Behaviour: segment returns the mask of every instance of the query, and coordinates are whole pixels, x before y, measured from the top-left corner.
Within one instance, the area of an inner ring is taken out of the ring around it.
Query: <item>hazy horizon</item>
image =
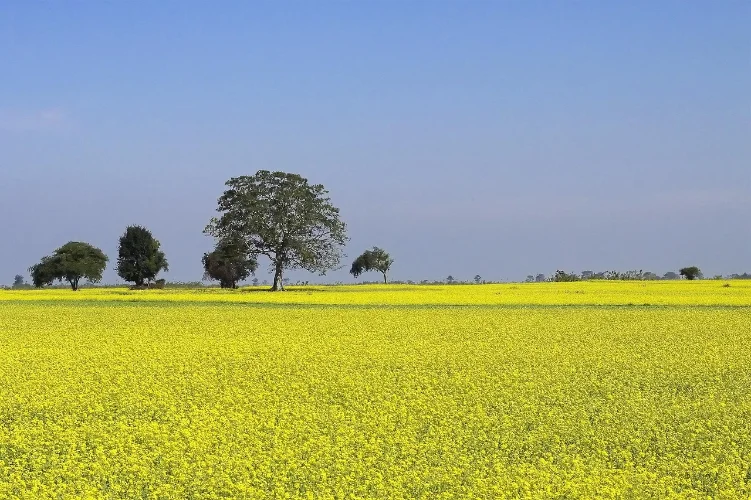
[[[239,3],[159,2],[37,4],[11,1],[0,6],[0,200],[1,218],[0,284],[5,284],[69,240],[87,241],[111,257],[103,282],[114,283],[118,239],[128,224],[146,225],[161,242],[170,264],[169,281],[196,281],[202,278],[201,255],[212,248],[213,240],[202,233],[229,178],[265,169],[293,172],[325,186],[347,225],[351,239],[343,269],[322,277],[297,270],[286,274],[294,281],[377,281],[379,275],[348,276],[349,262],[366,248],[381,246],[396,259],[390,277],[397,280],[471,279],[476,274],[493,281],[523,280],[528,274],[641,269],[659,274],[696,264],[708,276],[751,271],[751,3],[743,2],[476,2]],[[262,260],[258,279],[269,279]]]

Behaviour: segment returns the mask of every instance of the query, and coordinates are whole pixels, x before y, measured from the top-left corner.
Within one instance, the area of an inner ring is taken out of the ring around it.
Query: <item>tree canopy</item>
[[[55,250],[52,255],[43,257],[39,263],[32,266],[29,269],[34,286],[39,287],[50,285],[57,280],[62,282],[67,281],[73,290],[78,290],[80,279],[85,278],[91,282],[97,282],[101,280],[108,258],[101,250],[87,243],[71,241]]]
[[[386,251],[378,247],[373,247],[372,250],[367,250],[364,252],[353,261],[350,271],[351,274],[356,278],[364,272],[377,271],[383,274],[384,283],[387,283],[387,273],[394,261]]]
[[[214,251],[204,254],[202,261],[204,268],[204,279],[208,279],[219,281],[222,288],[236,288],[238,282],[245,280],[249,276],[254,273],[257,268],[257,262],[255,258],[248,253],[247,247],[242,240],[234,239],[236,240],[225,240],[219,241]]]
[[[226,182],[227,189],[218,200],[217,210],[221,215],[212,219],[204,231],[220,240],[240,238],[244,241],[251,256],[262,255],[268,257],[274,276],[272,290],[283,290],[283,271],[290,269],[303,269],[323,275],[338,266],[342,256],[342,248],[346,241],[346,225],[341,221],[338,208],[334,207],[328,196],[328,191],[320,184],[310,185],[308,180],[297,174],[261,170],[253,175],[233,178]]]
[[[155,280],[160,271],[168,271],[168,263],[164,253],[160,249],[160,244],[148,229],[137,225],[127,226],[125,233],[120,237],[118,254],[117,273],[124,281],[134,282],[136,286],[143,286],[145,282]]]
[[[695,266],[691,266],[689,267],[685,267],[679,270],[679,274],[684,277],[688,280],[693,280],[699,278],[701,278],[702,274],[699,268]]]

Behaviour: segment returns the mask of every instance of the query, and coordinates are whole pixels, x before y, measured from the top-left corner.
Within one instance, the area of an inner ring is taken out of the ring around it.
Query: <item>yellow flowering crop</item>
[[[267,287],[246,287],[240,290],[223,290],[215,288],[131,291],[125,288],[84,289],[73,295],[68,289],[20,291],[0,291],[0,301],[53,301],[184,302],[218,302],[260,304],[345,305],[607,305],[714,305],[751,306],[751,280],[718,280],[676,281],[591,281],[564,283],[529,283],[478,285],[381,285],[289,287],[288,293],[270,294]]]
[[[391,286],[310,287],[274,294],[257,291],[196,290],[192,291],[62,290],[0,291],[0,498],[164,498],[331,498],[747,498],[751,489],[751,282],[698,282],[640,282],[409,287]]]

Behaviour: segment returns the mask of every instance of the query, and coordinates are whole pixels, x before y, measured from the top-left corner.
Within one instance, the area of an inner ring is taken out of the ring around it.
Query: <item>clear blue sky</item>
[[[326,186],[350,228],[349,258],[376,244],[395,256],[394,279],[469,279],[478,273],[487,279],[523,279],[528,273],[639,268],[662,273],[686,265],[699,265],[707,275],[751,270],[751,1],[504,1],[250,2],[118,1],[36,2],[5,0],[0,5],[0,283],[5,283],[68,240],[84,240],[102,248],[113,259],[104,281],[113,282],[117,240],[127,224],[147,225],[161,242],[170,262],[169,280],[198,280],[202,274],[200,257],[213,243],[202,233],[228,178],[264,169],[296,172]],[[345,270],[331,274],[330,280],[352,281]],[[292,279],[319,279],[306,273],[293,273]]]

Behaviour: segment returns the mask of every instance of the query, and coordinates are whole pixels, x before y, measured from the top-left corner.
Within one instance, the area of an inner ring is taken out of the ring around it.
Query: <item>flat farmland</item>
[[[596,282],[486,285],[294,287],[285,293],[268,293],[257,289],[133,291],[115,289],[0,291],[0,498],[741,498],[751,496],[751,282],[706,280],[694,282]]]

